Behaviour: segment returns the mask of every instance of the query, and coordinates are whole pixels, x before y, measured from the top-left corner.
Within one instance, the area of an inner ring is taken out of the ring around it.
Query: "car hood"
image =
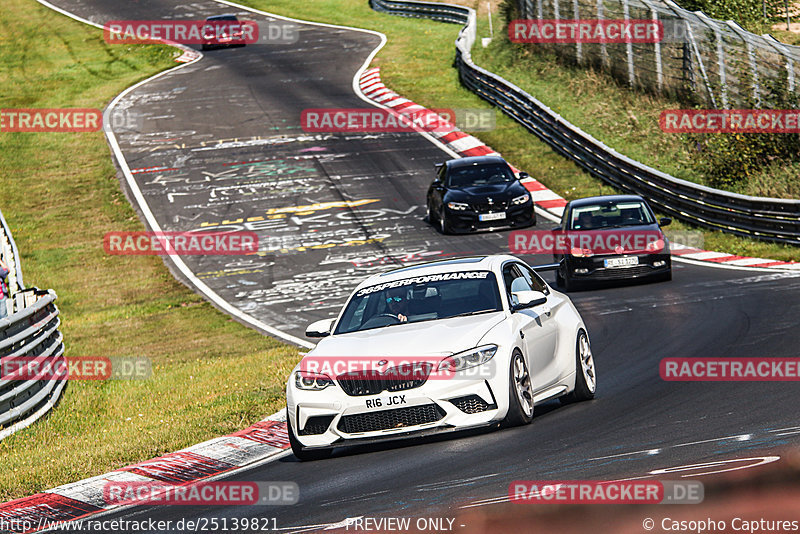
[[[499,311],[473,316],[459,317],[384,327],[328,337],[321,340],[318,344],[307,356],[321,357],[338,356],[372,357],[383,356],[411,357],[418,356],[444,356],[457,353],[477,346],[483,336],[504,319],[504,312]]]
[[[508,200],[526,193],[527,191],[518,181],[508,182],[508,183],[488,185],[471,186],[458,188],[452,188],[448,190],[448,200],[459,201],[467,201],[482,200],[487,197],[491,197],[497,200]]]

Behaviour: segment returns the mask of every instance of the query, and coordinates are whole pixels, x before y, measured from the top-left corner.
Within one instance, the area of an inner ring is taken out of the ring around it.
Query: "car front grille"
[[[471,395],[452,399],[450,399],[450,402],[463,412],[469,414],[474,414],[497,408],[496,404],[487,404],[479,395]]]
[[[505,201],[497,201],[491,204],[485,202],[479,203],[475,203],[470,205],[473,210],[479,213],[483,213],[504,211],[509,207],[509,202]]]
[[[416,388],[425,384],[432,368],[433,364],[415,364],[411,368],[391,368],[382,374],[376,371],[360,371],[342,374],[336,377],[340,386],[347,395],[354,396],[362,396],[378,394],[384,391],[393,392],[402,391]]]
[[[308,418],[304,427],[297,433],[300,435],[317,435],[324,434],[327,430],[335,416],[333,415],[327,415],[325,416],[314,416]]]
[[[437,421],[443,418],[445,413],[436,403],[416,406],[343,416],[336,427],[341,431],[349,434],[376,431],[420,425]]]

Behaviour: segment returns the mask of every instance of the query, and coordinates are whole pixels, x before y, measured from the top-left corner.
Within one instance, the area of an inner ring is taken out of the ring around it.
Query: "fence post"
[[[708,95],[715,110],[718,108],[710,82],[695,39],[690,25],[687,20],[687,34],[691,42],[691,44],[694,54],[697,59],[699,68],[705,84]]]
[[[654,43],[654,59],[656,67],[657,85],[659,93],[663,92],[664,79],[663,74],[661,44],[659,40]],[[659,22],[658,12],[652,4],[647,0],[640,0],[651,10],[651,17],[655,24]]]
[[[789,93],[793,93],[795,89],[795,82],[794,63],[791,56],[787,51],[783,43],[779,42],[772,35],[763,35],[766,42],[785,58],[786,62],[787,76],[787,88]]]
[[[607,43],[603,42],[600,45],[601,51],[602,65],[607,68],[610,66],[610,62],[607,47]],[[597,17],[598,21],[604,20],[604,0],[597,0]]]
[[[755,101],[759,109],[761,106],[760,87],[758,70],[755,56],[754,47],[746,35],[746,30],[733,21],[727,21],[726,23],[745,44],[752,73],[752,88],[754,101]]]
[[[722,33],[719,27],[714,20],[710,19],[706,14],[700,11],[696,11],[695,14],[709,27],[713,30],[715,36],[717,57],[719,80],[720,78],[720,95],[723,109],[729,109],[727,85],[727,79],[725,63],[725,52],[723,44]]]
[[[582,64],[582,46],[580,42],[580,37],[576,41],[576,60],[578,64]],[[573,0],[573,5],[574,17],[575,21],[580,20],[580,11],[579,4],[578,0]]]
[[[631,42],[626,43],[626,48],[628,71],[628,82],[630,87],[633,88],[635,83],[635,74],[633,56],[633,46]],[[628,23],[630,19],[629,4],[629,0],[623,0],[623,6],[624,20]]]

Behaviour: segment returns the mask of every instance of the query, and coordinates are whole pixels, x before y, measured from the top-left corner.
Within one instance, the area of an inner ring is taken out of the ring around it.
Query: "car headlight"
[[[305,390],[322,390],[333,385],[333,381],[327,375],[323,374],[306,371],[295,371],[295,384],[298,389]]]
[[[469,205],[464,203],[454,202],[448,202],[447,205],[451,210],[460,211],[469,209]]]
[[[486,345],[484,346],[472,349],[444,358],[439,364],[438,371],[452,372],[456,372],[478,366],[490,361],[497,351],[498,345]]]
[[[530,195],[531,194],[527,193],[525,194],[520,196],[513,199],[512,199],[511,203],[514,205],[518,205],[525,204],[530,199]]]
[[[665,243],[661,238],[657,240],[648,242],[646,246],[646,251],[651,252],[656,252],[660,251],[664,249]]]

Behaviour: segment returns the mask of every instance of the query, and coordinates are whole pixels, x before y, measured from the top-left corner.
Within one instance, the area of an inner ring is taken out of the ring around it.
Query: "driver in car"
[[[386,299],[388,311],[388,314],[395,316],[402,323],[408,321],[408,308],[407,289],[403,288],[391,288],[386,293]]]

